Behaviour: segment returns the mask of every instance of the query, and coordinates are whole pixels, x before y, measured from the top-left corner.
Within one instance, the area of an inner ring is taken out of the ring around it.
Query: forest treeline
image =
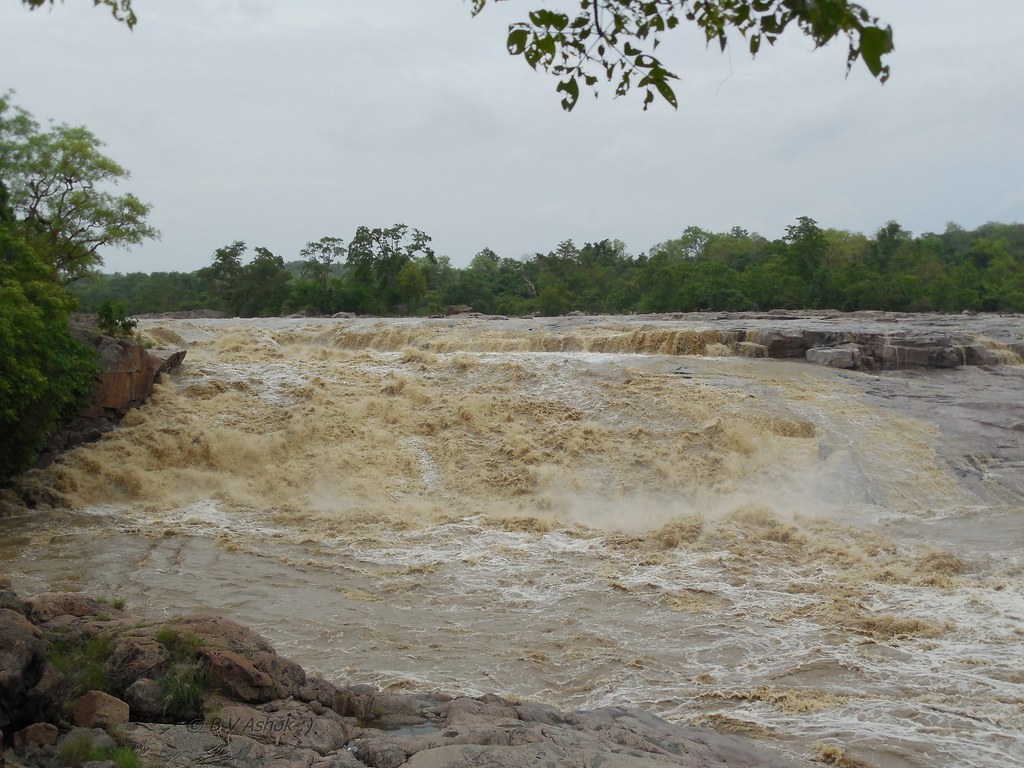
[[[916,312],[1024,311],[1024,224],[988,223],[970,231],[950,223],[942,234],[913,235],[892,221],[870,235],[822,228],[811,218],[801,217],[776,241],[737,227],[721,234],[693,227],[637,256],[630,255],[621,241],[608,239],[579,246],[567,239],[548,252],[514,259],[485,248],[464,268],[453,267],[448,257],[435,255],[429,235],[405,225],[374,229],[361,226],[347,243],[336,236],[310,242],[292,259],[237,241],[215,250],[209,266],[192,272],[90,274],[70,286],[85,311],[94,311],[107,302],[119,303],[128,314],[214,309],[236,316],[268,316],[297,313],[330,314],[342,311],[382,315],[431,315],[456,305],[491,314],[637,313],[709,310],[724,311],[825,308],[849,311],[867,309]]]

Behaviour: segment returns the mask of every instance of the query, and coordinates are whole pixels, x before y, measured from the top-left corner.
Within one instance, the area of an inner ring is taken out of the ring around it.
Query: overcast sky
[[[14,102],[40,118],[86,126],[105,142],[107,153],[133,173],[121,188],[154,205],[150,221],[163,232],[160,241],[105,254],[105,271],[190,271],[209,264],[214,249],[238,239],[293,260],[306,242],[331,234],[348,241],[358,226],[410,225],[430,234],[436,251],[462,267],[484,246],[511,257],[553,250],[564,238],[582,243],[617,237],[636,255],[694,225],[720,232],[739,225],[775,239],[801,214],[824,226],[870,233],[892,218],[913,232],[942,231],[951,220],[969,229],[988,221],[1024,221],[1024,1],[1014,0],[861,0],[895,29],[891,81],[880,86],[860,64],[845,78],[845,46],[839,43],[817,52],[797,33],[751,60],[740,43],[724,54],[705,47],[700,33],[686,28],[661,49],[665,65],[680,75],[678,112],[660,103],[643,113],[640,94],[618,99],[585,95],[573,113],[563,113],[551,79],[504,52],[505,26],[544,2],[517,0],[492,5],[476,20],[463,0],[134,0],[140,22],[132,33],[87,0],[67,0],[50,11],[29,12],[16,0],[5,0],[0,8],[0,89],[14,89]]]

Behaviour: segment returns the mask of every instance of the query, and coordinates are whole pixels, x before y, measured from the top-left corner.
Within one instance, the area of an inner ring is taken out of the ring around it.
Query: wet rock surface
[[[635,708],[611,707],[581,712],[563,712],[540,703],[511,701],[492,695],[474,698],[435,694],[393,694],[365,685],[346,687],[307,675],[299,666],[276,654],[266,639],[229,620],[204,613],[156,623],[80,593],[48,594],[22,601],[10,591],[7,577],[0,577],[11,608],[0,609],[0,680],[7,766],[49,766],[65,764],[72,754],[110,756],[118,749],[132,749],[145,765],[255,768],[264,766],[453,768],[457,766],[602,766],[612,768],[651,766],[712,766],[786,768],[803,765],[741,737],[719,734],[710,729],[674,725]],[[51,661],[58,656],[73,660],[58,671]],[[100,671],[84,680],[79,672],[90,666]],[[196,683],[192,694],[183,689],[182,679]],[[182,717],[185,699],[192,701],[193,710]],[[53,684],[39,688],[47,669]],[[107,691],[81,689],[96,684]]]
[[[1024,317],[1017,315],[961,315],[909,314],[874,311],[853,312],[776,310],[766,313],[680,313],[630,317],[631,322],[648,322],[661,325],[678,323],[716,330],[720,333],[719,343],[744,356],[799,360],[832,367],[873,371],[955,368],[972,365],[996,365],[1003,362],[1019,362],[1024,352]]]

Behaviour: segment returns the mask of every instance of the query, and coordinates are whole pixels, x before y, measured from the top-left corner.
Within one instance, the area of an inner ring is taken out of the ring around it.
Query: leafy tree
[[[690,290],[693,300],[686,309],[704,308],[721,311],[737,311],[755,308],[753,301],[744,295],[740,287],[739,273],[727,265],[711,261],[705,261],[693,267]]]
[[[818,226],[816,221],[810,217],[800,216],[795,225],[787,226],[785,240],[789,245],[787,259],[793,271],[804,281],[810,281],[824,261],[826,255],[828,243],[824,233]]]
[[[679,238],[666,241],[655,246],[651,249],[651,253],[658,252],[664,253],[672,261],[685,260],[694,260],[700,258],[712,237],[712,233],[695,226],[688,226]]]
[[[467,269],[459,271],[458,278],[444,293],[446,305],[469,306],[480,312],[491,313],[496,311],[495,295],[500,274],[500,260],[490,249],[485,249],[474,257]]]
[[[375,228],[359,227],[350,243],[346,262],[351,269],[351,280],[360,285],[363,304],[357,309],[368,312],[389,312],[403,302],[402,289],[399,283],[399,274],[407,264],[419,258],[432,262],[437,258],[429,245],[431,238],[421,231],[403,224],[396,224],[389,228]]]
[[[43,131],[29,113],[10,104],[9,95],[0,96],[0,180],[8,189],[10,206],[22,236],[32,245],[36,252],[49,260],[63,279],[70,282],[102,264],[101,249],[108,246],[128,247],[159,236],[158,231],[145,222],[151,207],[131,194],[116,195],[107,189],[130,176],[127,171],[100,151],[103,144],[84,127],[57,125]]]
[[[565,284],[561,281],[556,279],[545,285],[541,290],[537,300],[538,311],[545,316],[555,316],[565,314],[572,306],[571,299]]]
[[[317,312],[337,312],[336,291],[331,281],[336,281],[335,274],[346,251],[343,240],[337,237],[326,236],[317,241],[309,241],[299,253],[303,258],[298,274],[303,278],[292,283],[292,294],[285,304],[292,309],[311,310]]]
[[[985,309],[1001,311],[1020,312],[1024,311],[1024,258],[1015,259],[1008,251],[1005,240],[1000,240],[997,244],[1002,246],[992,258],[982,281],[984,297],[983,304]]]
[[[300,253],[304,260],[301,272],[303,277],[315,281],[325,288],[332,273],[334,264],[340,261],[346,252],[343,240],[336,237],[326,236],[317,241],[309,241]]]
[[[264,247],[256,247],[252,261],[243,268],[240,283],[241,304],[240,309],[240,316],[272,316],[280,314],[283,306],[289,294],[290,275],[284,267],[283,259]]]
[[[421,301],[421,310],[427,314],[435,314],[440,312],[450,303],[445,296],[446,291],[456,282],[462,271],[452,267],[449,256],[437,256],[432,260],[420,257],[417,262],[426,279],[427,287]]]
[[[220,299],[221,307],[240,317],[271,316],[280,313],[289,295],[290,289],[290,275],[284,266],[283,259],[264,247],[257,247],[252,262],[242,265],[242,257],[246,249],[246,243],[237,240],[231,245],[220,248],[214,253],[214,264],[204,270],[212,285],[212,293]]]
[[[242,270],[242,257],[247,247],[245,241],[236,241],[215,251],[212,265],[200,271],[200,276],[209,286],[209,294],[215,307],[237,314],[240,304],[240,287],[239,280]]]
[[[666,33],[680,26],[683,21],[698,25],[708,41],[726,49],[729,32],[736,31],[746,40],[751,55],[756,55],[764,41],[771,44],[791,26],[812,39],[816,49],[844,35],[848,42],[847,71],[859,58],[882,83],[889,78],[889,68],[882,58],[893,50],[892,31],[860,5],[846,0],[599,0],[574,0],[575,10],[538,9],[530,12],[527,20],[509,25],[507,43],[509,54],[521,56],[532,68],[546,71],[561,79],[555,91],[564,94],[561,107],[571,111],[578,101],[581,85],[594,89],[602,79],[613,85],[615,95],[624,95],[634,88],[644,91],[644,109],[659,96],[675,108],[678,102],[670,81],[678,78],[653,54]],[[488,0],[472,0],[473,15],[483,12]]]
[[[417,262],[410,261],[403,265],[397,274],[395,289],[403,314],[408,314],[425,292],[427,287],[426,276]]]

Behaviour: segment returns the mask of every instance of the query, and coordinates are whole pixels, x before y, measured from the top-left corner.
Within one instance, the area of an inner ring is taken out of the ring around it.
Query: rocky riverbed
[[[0,718],[6,746],[0,762],[9,767],[86,765],[96,768],[129,764],[131,751],[146,766],[221,766],[233,768],[398,768],[453,768],[457,766],[654,768],[658,766],[795,768],[801,764],[771,753],[741,737],[718,734],[711,729],[677,726],[633,708],[609,707],[586,712],[563,712],[548,705],[487,695],[473,698],[434,694],[392,694],[367,685],[347,687],[309,675],[296,663],[277,655],[267,639],[221,616],[206,614],[182,616],[155,622],[112,602],[79,593],[47,593],[25,600],[13,592],[8,577],[0,575]]]

